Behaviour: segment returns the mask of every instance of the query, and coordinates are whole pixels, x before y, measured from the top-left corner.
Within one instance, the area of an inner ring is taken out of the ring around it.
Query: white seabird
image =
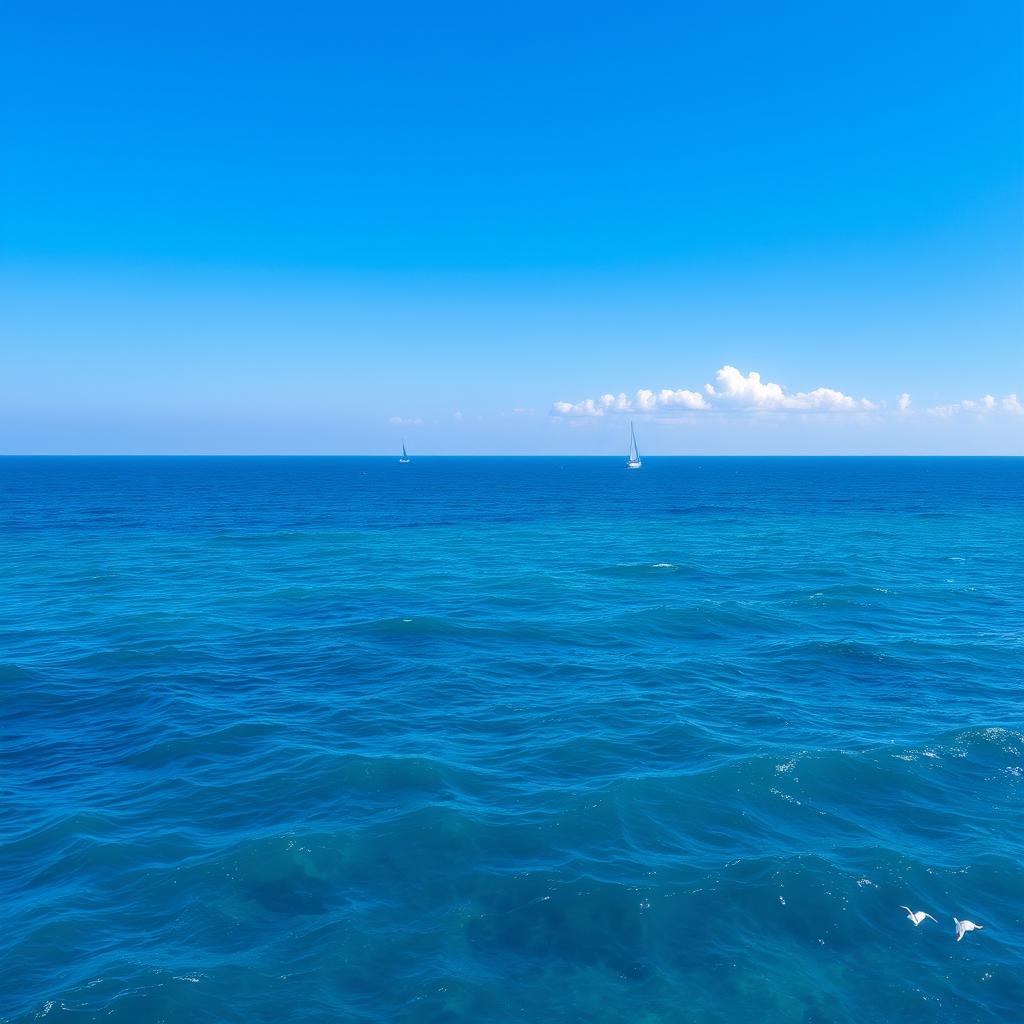
[[[984,926],[980,925],[968,920],[960,920],[954,917],[954,921],[956,926],[957,941],[960,942],[966,933],[976,930],[982,930]]]
[[[901,909],[906,910],[908,919],[912,921],[915,927],[921,926],[920,925],[926,917],[937,923],[937,919],[925,912],[921,911],[911,911],[909,907],[901,906]]]

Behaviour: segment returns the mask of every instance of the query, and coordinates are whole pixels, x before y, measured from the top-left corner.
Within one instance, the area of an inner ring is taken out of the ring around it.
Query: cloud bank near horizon
[[[945,418],[958,415],[971,414],[977,416],[985,416],[996,413],[1007,413],[1013,415],[1024,415],[1024,405],[1019,400],[1017,394],[1011,393],[999,399],[988,393],[978,400],[967,399],[948,405],[933,406],[926,410],[929,415]]]
[[[774,413],[879,414],[891,411],[900,415],[913,415],[911,394],[902,392],[891,409],[887,402],[854,397],[834,388],[820,387],[810,391],[791,392],[778,383],[763,381],[759,371],[744,373],[727,363],[715,373],[715,384],[705,384],[702,392],[686,389],[638,389],[631,398],[625,392],[604,394],[595,399],[585,399],[575,402],[555,401],[549,412],[553,418],[594,418],[623,413],[642,415],[656,414],[664,419],[695,413],[769,414]],[[980,416],[998,413],[1014,415],[1024,414],[1024,407],[1015,394],[1008,394],[1000,400],[989,394],[978,400],[967,399],[948,405],[929,407],[922,411],[931,416],[948,417],[967,414]]]
[[[735,367],[726,364],[715,373],[716,384],[704,384],[703,393],[686,389],[638,390],[632,399],[624,393],[603,395],[596,399],[585,399],[578,402],[556,401],[551,408],[551,414],[558,417],[597,417],[612,413],[631,413],[636,414],[721,411],[790,412],[869,412],[880,408],[877,404],[865,398],[856,399],[836,389],[823,387],[807,392],[790,392],[777,383],[763,381],[759,372],[751,371],[745,375]]]

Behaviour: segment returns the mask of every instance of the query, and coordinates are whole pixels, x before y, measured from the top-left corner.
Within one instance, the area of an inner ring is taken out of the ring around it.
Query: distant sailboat
[[[411,462],[407,453],[405,444],[403,438],[402,445],[402,454],[399,461],[403,464]]]
[[[642,464],[639,453],[632,421],[630,422],[631,434],[631,438],[627,462],[627,469],[637,469],[641,468]]]

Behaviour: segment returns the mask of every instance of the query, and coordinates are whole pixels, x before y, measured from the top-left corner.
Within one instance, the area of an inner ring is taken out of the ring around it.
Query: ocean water
[[[613,459],[197,459],[0,459],[0,811],[0,1020],[92,1022],[638,1022],[1021,1022],[1024,1005],[1024,459],[656,459],[634,474]],[[953,915],[986,926],[955,943]],[[914,929],[900,904],[938,917]]]

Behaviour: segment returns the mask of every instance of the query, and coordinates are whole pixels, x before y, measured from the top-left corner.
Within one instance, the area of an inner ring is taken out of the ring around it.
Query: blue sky
[[[404,434],[412,451],[447,453],[619,453],[632,416],[648,453],[1024,453],[1024,8],[995,0],[981,9],[965,3],[477,4],[17,4],[3,16],[0,82],[6,100],[0,206],[0,452],[393,452]]]

